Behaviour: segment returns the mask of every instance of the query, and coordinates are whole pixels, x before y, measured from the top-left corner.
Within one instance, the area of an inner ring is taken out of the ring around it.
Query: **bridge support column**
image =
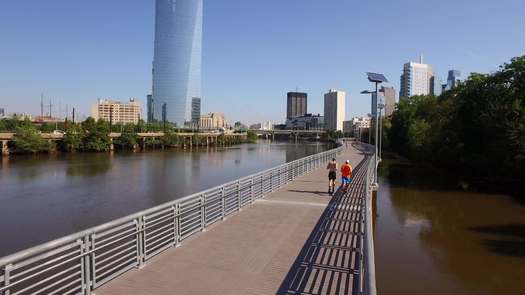
[[[56,152],[56,144],[53,143],[55,142],[51,139],[48,139],[48,143],[50,147],[50,150],[49,151],[53,153],[54,152]]]
[[[6,140],[2,140],[2,155],[5,156],[9,155],[8,141]]]
[[[146,149],[146,138],[142,138],[142,150],[145,151]]]

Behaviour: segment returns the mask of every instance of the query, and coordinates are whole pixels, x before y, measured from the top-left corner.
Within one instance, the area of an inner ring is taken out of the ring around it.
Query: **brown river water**
[[[502,195],[467,192],[458,189],[457,185],[438,172],[386,161],[381,170],[380,189],[376,200],[377,216],[375,220],[376,269],[377,275],[378,294],[393,295],[404,294],[525,294],[525,205],[524,198],[515,198]]]

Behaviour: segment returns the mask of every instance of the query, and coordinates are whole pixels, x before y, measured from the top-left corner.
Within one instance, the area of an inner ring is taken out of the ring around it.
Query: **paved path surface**
[[[327,193],[327,171],[321,168],[301,177],[224,221],[210,227],[207,231],[185,241],[181,247],[168,250],[152,260],[141,270],[133,270],[94,291],[98,295],[161,294],[353,294],[358,288],[358,281],[355,273],[359,266],[359,254],[357,250],[360,246],[362,236],[361,207],[364,202],[364,176],[368,159],[365,155],[350,146],[338,159],[339,164],[349,158],[354,168],[354,182],[346,195],[339,191],[331,198]]]

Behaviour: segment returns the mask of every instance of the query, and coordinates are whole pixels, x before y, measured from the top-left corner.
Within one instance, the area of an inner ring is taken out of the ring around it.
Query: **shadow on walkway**
[[[340,187],[335,193],[303,247],[276,294],[357,294],[359,290],[359,272],[361,257],[360,251],[364,229],[362,213],[365,200],[366,172],[368,165],[369,158],[367,155],[354,169],[354,180],[346,194]]]

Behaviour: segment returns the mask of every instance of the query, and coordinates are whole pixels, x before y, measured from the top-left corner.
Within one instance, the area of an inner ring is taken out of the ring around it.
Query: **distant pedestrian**
[[[352,181],[352,167],[349,160],[347,160],[343,166],[342,164],[341,170],[342,178],[342,182],[341,186],[342,186],[344,190],[347,190],[349,186]]]
[[[337,163],[335,158],[333,158],[328,164],[326,169],[329,170],[328,176],[329,182],[329,187],[328,192],[329,194],[333,194],[335,189],[335,182],[337,177],[336,172],[337,174]]]
[[[344,141],[345,143],[345,147],[348,148],[348,140],[346,139]]]

